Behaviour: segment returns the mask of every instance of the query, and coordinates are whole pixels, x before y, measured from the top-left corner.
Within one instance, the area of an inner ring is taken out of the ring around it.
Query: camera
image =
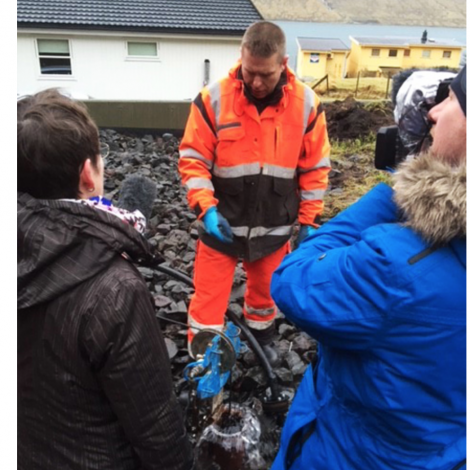
[[[428,113],[431,108],[447,98],[451,81],[455,78],[455,73],[435,71],[405,71],[393,77],[394,83],[392,91],[392,101],[395,106],[394,111],[395,126],[381,127],[377,133],[375,152],[375,168],[382,170],[393,170],[401,162],[409,157],[416,155],[430,145],[431,138],[430,131],[432,124],[428,118]]]

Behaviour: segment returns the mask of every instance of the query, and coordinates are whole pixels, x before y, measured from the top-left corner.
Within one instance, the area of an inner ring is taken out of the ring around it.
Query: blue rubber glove
[[[210,235],[214,237],[220,241],[224,243],[229,243],[233,242],[233,233],[230,226],[228,222],[217,210],[216,206],[213,206],[208,209],[206,213],[203,217],[203,222],[205,227],[205,231]]]
[[[301,227],[298,234],[297,241],[297,246],[298,246],[309,236],[313,234],[314,234],[316,229],[312,226],[308,225],[301,225]]]

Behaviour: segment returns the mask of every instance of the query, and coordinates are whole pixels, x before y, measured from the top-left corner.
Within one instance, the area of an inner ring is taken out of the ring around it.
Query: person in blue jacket
[[[429,150],[402,164],[394,176],[394,186],[379,185],[304,241],[296,251],[286,257],[274,275],[271,286],[273,298],[285,316],[320,342],[317,364],[308,368],[290,409],[282,434],[280,448],[272,470],[454,470],[466,468],[466,101],[466,67],[451,82],[449,97],[430,111],[432,144]]]

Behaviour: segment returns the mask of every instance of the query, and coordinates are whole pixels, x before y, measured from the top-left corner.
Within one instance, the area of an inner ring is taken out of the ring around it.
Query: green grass
[[[390,174],[376,169],[374,165],[375,135],[371,134],[361,139],[357,139],[349,141],[332,141],[331,154],[332,168],[340,173],[330,179],[333,191],[328,192],[325,198],[324,221],[332,218],[355,202],[372,188],[383,181],[388,184],[392,183]]]
[[[331,157],[346,157],[357,154],[361,154],[361,156],[367,157],[369,156],[373,158],[375,147],[376,135],[372,133],[362,138],[351,140],[331,140]]]

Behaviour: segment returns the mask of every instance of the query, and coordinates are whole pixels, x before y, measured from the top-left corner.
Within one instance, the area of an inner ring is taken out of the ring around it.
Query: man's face
[[[241,68],[243,80],[245,84],[250,90],[253,96],[258,99],[264,98],[272,92],[279,81],[281,74],[285,70],[287,62],[287,56],[281,59],[277,53],[268,58],[257,57],[253,56],[247,49],[243,47],[241,53]]]
[[[450,162],[457,163],[466,158],[466,118],[452,89],[450,89],[448,98],[431,109],[428,116],[433,123],[431,134],[433,141],[431,147],[432,152]]]

